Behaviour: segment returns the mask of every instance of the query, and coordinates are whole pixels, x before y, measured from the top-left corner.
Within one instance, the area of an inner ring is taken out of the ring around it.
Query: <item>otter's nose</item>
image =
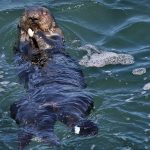
[[[33,23],[37,23],[38,22],[38,18],[34,17],[29,17],[29,20]]]

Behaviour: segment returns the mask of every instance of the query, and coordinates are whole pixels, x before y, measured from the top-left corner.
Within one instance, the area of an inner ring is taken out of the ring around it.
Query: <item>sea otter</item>
[[[97,125],[90,120],[87,119],[87,116],[90,112],[93,107],[93,99],[90,93],[85,90],[86,86],[84,79],[83,73],[78,64],[65,50],[64,45],[64,38],[63,34],[61,30],[57,24],[51,12],[47,9],[43,7],[32,7],[27,9],[26,9],[21,18],[18,26],[19,30],[19,39],[14,50],[15,56],[16,67],[19,78],[24,85],[26,89],[26,94],[19,100],[13,103],[10,108],[11,116],[16,122],[20,128],[20,132],[18,137],[19,143],[19,149],[23,150],[27,144],[28,145],[32,137],[36,137],[40,138],[43,142],[56,145],[60,145],[60,141],[58,137],[54,134],[54,126],[56,121],[60,121],[67,125],[76,134],[87,136],[94,135],[98,133],[98,129]]]

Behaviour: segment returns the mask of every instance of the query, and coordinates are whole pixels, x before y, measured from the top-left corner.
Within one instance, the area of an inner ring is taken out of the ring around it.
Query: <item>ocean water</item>
[[[15,122],[9,117],[9,110],[10,104],[17,100],[25,92],[23,86],[19,84],[15,70],[15,65],[13,62],[13,56],[12,49],[17,37],[17,26],[20,16],[26,6],[27,7],[37,5],[45,6],[52,11],[64,33],[66,42],[66,50],[79,61],[86,53],[79,49],[87,44],[95,47],[99,50],[111,52],[128,54],[134,56],[134,63],[126,65],[109,65],[102,67],[88,67],[82,66],[87,84],[88,84],[88,88],[94,95],[95,106],[94,110],[89,117],[98,124],[100,130],[98,135],[93,137],[79,137],[74,135],[62,124],[58,123],[55,128],[57,135],[61,138],[62,146],[58,148],[56,147],[50,147],[34,140],[26,149],[29,150],[109,150],[150,150],[150,84],[148,84],[150,81],[150,0],[61,0],[57,1],[53,0],[1,0],[0,3],[0,150],[17,150],[17,134],[18,128]],[[144,70],[142,74],[140,70]]]

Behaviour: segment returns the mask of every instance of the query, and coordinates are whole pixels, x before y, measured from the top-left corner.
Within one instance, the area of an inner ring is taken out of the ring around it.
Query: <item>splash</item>
[[[88,44],[83,47],[78,48],[81,50],[85,49],[83,50],[87,51],[87,55],[83,56],[83,57],[79,62],[80,65],[88,67],[103,67],[107,65],[114,65],[118,64],[125,65],[129,65],[134,63],[134,57],[128,54],[118,54],[114,52],[102,51],[98,50],[96,47]]]

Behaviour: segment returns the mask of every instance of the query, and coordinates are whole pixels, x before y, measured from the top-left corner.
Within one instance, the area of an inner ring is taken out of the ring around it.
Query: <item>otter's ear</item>
[[[40,6],[47,9],[50,9],[45,5]]]
[[[20,22],[17,26],[18,29],[22,28],[21,27]]]

